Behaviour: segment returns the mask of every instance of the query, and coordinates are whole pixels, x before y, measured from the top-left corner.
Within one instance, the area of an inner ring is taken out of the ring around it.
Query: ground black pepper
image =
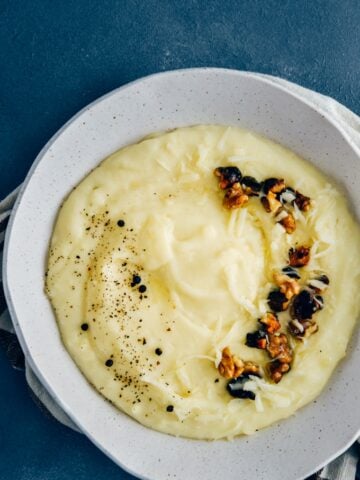
[[[84,331],[87,331],[89,327],[90,326],[86,323],[84,323],[81,325],[81,329]]]
[[[155,351],[156,355],[158,355],[158,356],[162,355],[163,352],[162,351],[160,348],[156,348]]]
[[[133,277],[132,282],[135,286],[136,285],[141,283],[141,277],[138,275],[134,274]]]
[[[113,360],[111,359],[107,359],[109,360],[106,360],[105,364],[107,367],[111,367],[113,364]]]
[[[144,285],[140,285],[138,290],[139,290],[140,293],[144,293],[147,289],[148,288]]]
[[[174,407],[173,405],[169,405],[166,407],[166,411],[171,413],[172,411],[173,413]]]
[[[124,227],[125,225],[125,221],[123,220],[118,220],[117,225],[120,227]]]

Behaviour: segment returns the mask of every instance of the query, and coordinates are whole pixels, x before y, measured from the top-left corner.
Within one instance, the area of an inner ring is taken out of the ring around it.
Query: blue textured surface
[[[21,182],[39,150],[64,122],[81,108],[102,94],[133,79],[158,71],[195,66],[217,66],[256,71],[278,75],[338,99],[356,112],[360,113],[359,81],[360,77],[360,4],[357,0],[321,1],[251,0],[247,1],[215,0],[146,0],[140,1],[80,0],[24,1],[0,0],[0,199]],[[0,480],[56,480],[131,479],[94,447],[86,438],[69,430],[43,415],[29,397],[23,374],[12,370],[4,354],[0,351]]]

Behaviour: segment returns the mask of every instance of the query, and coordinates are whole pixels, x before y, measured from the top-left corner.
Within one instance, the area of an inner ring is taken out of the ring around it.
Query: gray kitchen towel
[[[45,414],[52,416],[65,425],[79,432],[78,428],[56,403],[37,378],[29,366],[23,354],[15,333],[9,313],[7,309],[3,290],[1,277],[5,231],[10,217],[11,212],[21,186],[20,186],[0,202],[0,347],[4,349],[13,368],[20,370],[25,370],[25,374],[30,393],[35,402],[42,409]]]
[[[12,367],[25,370],[26,380],[33,398],[45,414],[55,417],[58,421],[75,430],[80,431],[77,427],[57,404],[40,382],[29,366],[23,354],[12,325],[11,319],[7,310],[2,286],[1,273],[0,276],[0,345],[6,352]],[[341,104],[330,98],[278,78],[259,74],[259,77],[266,78],[269,82],[279,85],[303,98],[318,109],[330,115],[346,135],[360,155],[360,118]],[[360,475],[356,473],[359,451],[359,444],[354,444],[349,450],[311,477],[312,480],[360,480]],[[0,203],[0,273],[2,270],[2,262],[5,231],[20,187],[19,187]]]

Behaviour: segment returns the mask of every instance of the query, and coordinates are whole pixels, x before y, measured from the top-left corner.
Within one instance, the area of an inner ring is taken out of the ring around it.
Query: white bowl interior
[[[345,186],[356,213],[360,214],[360,199],[358,189],[360,170],[358,156],[344,135],[329,118],[285,90],[256,75],[220,69],[194,69],[151,76],[114,91],[86,108],[73,119],[44,147],[28,177],[8,233],[5,263],[6,293],[13,319],[23,347],[40,379],[58,402],[84,432],[107,454],[124,468],[142,478],[159,480],[220,479],[293,479],[305,477],[346,447],[358,434],[360,424],[358,363],[360,356],[359,335],[355,334],[349,354],[336,372],[328,386],[319,398],[292,417],[250,437],[242,437],[230,442],[205,442],[172,437],[147,429],[117,410],[100,396],[86,381],[69,356],[61,343],[51,307],[43,291],[44,269],[48,244],[56,214],[62,200],[81,179],[108,154],[154,131],[201,123],[216,123],[242,126],[259,132],[287,146],[312,162]]]

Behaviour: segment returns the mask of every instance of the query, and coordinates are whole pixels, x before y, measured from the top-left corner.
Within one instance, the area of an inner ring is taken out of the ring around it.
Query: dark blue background
[[[360,76],[360,2],[356,0],[323,1],[317,0],[265,0],[261,1],[201,0],[135,0],[121,1],[99,0],[33,0],[26,1],[0,0],[0,198],[9,192],[22,180],[43,144],[79,109],[106,92],[137,78],[154,72],[193,66],[215,66],[257,71],[280,76],[334,97],[360,114],[359,80]],[[10,480],[56,480],[131,479],[85,439],[43,415],[29,397],[23,373],[12,370],[4,354],[0,350],[0,478]]]

